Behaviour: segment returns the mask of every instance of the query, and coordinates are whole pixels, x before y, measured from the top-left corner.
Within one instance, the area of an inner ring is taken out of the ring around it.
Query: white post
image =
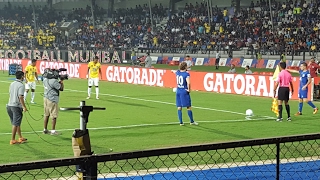
[[[314,78],[311,78],[311,89],[310,93],[311,101],[314,101],[314,87],[315,83],[314,82]]]
[[[80,125],[80,130],[86,130],[86,126],[85,119],[84,119],[82,110],[80,109]],[[81,101],[80,104],[80,108],[82,108],[81,107],[85,106],[85,101]]]

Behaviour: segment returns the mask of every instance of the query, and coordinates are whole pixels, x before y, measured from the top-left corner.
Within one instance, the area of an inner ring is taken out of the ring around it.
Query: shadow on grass
[[[135,103],[126,102],[122,102],[114,100],[106,99],[107,100],[103,100],[101,101],[106,101],[107,102],[119,104],[131,106],[142,107],[150,108],[154,108],[156,107],[141,104]]]
[[[252,139],[252,137],[242,135],[229,132],[222,131],[217,129],[210,128],[199,125],[200,126],[187,126],[185,127],[190,128],[203,131],[211,132],[213,133],[222,135],[231,137],[239,139]]]
[[[56,157],[50,155],[45,152],[41,151],[38,149],[34,148],[35,147],[39,147],[35,144],[30,144],[28,141],[28,143],[20,144],[18,147],[24,150],[29,152],[30,153],[34,155],[38,158],[41,159],[45,158],[48,159],[52,159]],[[34,145],[34,147],[32,146]]]

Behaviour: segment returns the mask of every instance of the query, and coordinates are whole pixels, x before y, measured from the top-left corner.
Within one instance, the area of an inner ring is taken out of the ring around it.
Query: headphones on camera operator
[[[67,71],[67,69],[63,68],[57,69],[53,69],[47,68],[43,71],[45,72],[42,74],[42,81],[44,81],[44,79],[54,79],[58,80],[59,79],[60,81],[64,80],[68,80],[69,75],[67,74],[61,75],[58,73],[65,71]],[[51,89],[47,93],[51,91],[55,91],[59,96],[59,90],[56,89],[51,86],[49,82],[47,83],[46,83]]]

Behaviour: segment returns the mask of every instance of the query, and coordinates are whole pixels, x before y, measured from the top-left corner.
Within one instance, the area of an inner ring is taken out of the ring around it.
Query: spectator
[[[148,53],[150,52],[146,53],[146,57],[144,61],[139,64],[142,66],[143,66],[144,64],[145,68],[150,68],[152,65],[152,58],[150,57],[150,53]]]
[[[193,66],[192,60],[191,59],[189,55],[187,55],[185,59],[185,61],[187,64],[187,70],[190,71],[192,66]]]
[[[220,69],[219,68],[219,64],[221,56],[220,55],[219,50],[217,50],[216,55],[216,60],[215,62],[216,70]]]
[[[236,73],[235,65],[233,64],[231,64],[231,67],[229,71],[227,72],[230,73]]]
[[[246,66],[245,69],[245,74],[252,74],[252,72],[249,66]]]
[[[249,48],[247,53],[264,55],[268,53],[275,55],[289,55],[293,53],[299,55],[301,51],[309,51],[311,55],[316,53],[320,46],[319,36],[320,20],[320,14],[316,13],[320,7],[320,3],[316,2],[305,3],[299,3],[272,1],[272,9],[274,13],[273,20],[269,20],[269,4],[261,1],[252,4],[249,8],[243,8],[236,12],[231,8],[212,8],[212,19],[208,19],[207,4],[203,2],[187,4],[182,12],[172,12],[168,21],[164,26],[152,29],[151,24],[160,24],[167,15],[167,8],[158,3],[152,7],[153,14],[152,19],[149,13],[148,5],[138,5],[134,8],[118,9],[112,13],[113,20],[104,22],[105,10],[97,6],[93,7],[96,27],[94,27],[91,18],[91,8],[88,6],[84,8],[75,8],[65,16],[56,10],[45,7],[36,6],[38,30],[33,29],[32,7],[4,7],[0,13],[2,20],[0,27],[2,37],[0,41],[0,48],[7,49],[19,49],[25,45],[29,48],[33,47],[51,49],[87,49],[91,50],[121,48],[134,48],[139,47],[141,51],[148,49],[155,51],[179,53],[179,48],[183,48],[188,53],[208,52],[217,50],[226,52],[232,57],[232,51],[245,47]],[[81,24],[74,34],[60,31],[57,27],[57,22],[72,22]]]

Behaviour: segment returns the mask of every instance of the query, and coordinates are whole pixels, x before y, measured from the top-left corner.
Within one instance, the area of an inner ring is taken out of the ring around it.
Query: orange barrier
[[[245,74],[213,73],[215,72],[200,72],[190,71],[191,78],[192,90],[223,93],[238,94],[254,96],[273,97],[274,82],[271,75]],[[120,82],[132,84],[137,84],[171,88],[176,86],[176,81],[175,74],[171,72],[171,70],[147,68],[140,68],[128,66],[121,66],[105,65],[101,65],[102,73],[102,80],[114,82]],[[38,61],[37,66],[39,73],[42,74],[45,68],[66,68],[68,73],[71,78],[81,78],[85,79],[87,74],[87,64],[46,61]],[[23,65],[24,68],[28,64],[29,60],[0,59],[0,63],[3,64],[0,69],[1,70],[8,67],[7,65],[11,63],[18,63]],[[299,78],[293,77],[294,89],[294,93],[291,99],[298,99]],[[272,74],[271,72],[266,74]]]

